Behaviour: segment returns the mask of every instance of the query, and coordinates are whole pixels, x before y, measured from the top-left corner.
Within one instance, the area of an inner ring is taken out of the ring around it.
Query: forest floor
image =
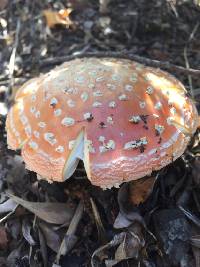
[[[161,64],[165,62],[184,67],[185,71],[181,72],[172,67],[166,69],[182,82],[194,99],[198,109],[200,108],[200,76],[187,72],[187,68],[200,69],[200,4],[198,0],[103,0],[65,0],[59,1],[41,0],[0,0],[0,7],[0,202],[0,266],[17,267],[51,267],[110,266],[173,267],[200,267],[200,132],[196,133],[184,155],[169,166],[156,174],[156,180],[152,192],[144,202],[135,206],[130,201],[128,184],[123,185],[120,189],[103,190],[90,184],[80,164],[73,177],[63,183],[49,183],[45,181],[38,181],[35,173],[26,169],[19,152],[12,151],[7,148],[5,126],[6,115],[13,102],[16,91],[27,80],[51,69],[68,56],[83,55],[87,53],[112,52],[138,55],[145,59],[158,60]],[[51,24],[50,19],[56,21],[56,25]],[[56,13],[47,13],[52,10]]]

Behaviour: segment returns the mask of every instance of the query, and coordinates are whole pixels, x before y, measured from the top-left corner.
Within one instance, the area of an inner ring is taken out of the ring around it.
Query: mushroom
[[[16,102],[10,110],[7,119],[6,125],[8,146],[12,149],[21,149],[23,158],[28,169],[32,170],[48,181],[57,181],[61,182],[69,178],[75,170],[80,159],[84,162],[84,166],[88,177],[92,184],[106,188],[114,186],[118,187],[122,182],[136,180],[164,167],[182,155],[198,125],[198,116],[196,108],[183,85],[167,72],[124,59],[104,58],[84,58],[70,61],[65,63],[46,74],[25,83],[18,91],[16,95]]]

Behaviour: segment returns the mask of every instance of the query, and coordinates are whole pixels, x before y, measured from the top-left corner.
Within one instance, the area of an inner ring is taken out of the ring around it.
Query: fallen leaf
[[[1,10],[5,9],[8,3],[8,0],[1,0],[0,3],[0,10]]]
[[[8,265],[6,263],[6,257],[0,257],[0,266],[3,267],[7,267]]]
[[[129,227],[127,232],[125,233],[123,241],[117,248],[115,252],[115,258],[111,260],[106,260],[105,263],[107,267],[111,267],[115,265],[121,261],[127,259],[133,258],[137,259],[142,248],[145,244],[142,232],[142,225],[139,224],[141,223],[135,222]]]
[[[132,224],[134,220],[131,220],[129,219],[124,215],[120,212],[119,212],[116,218],[113,226],[115,229],[126,228],[130,226]],[[139,221],[141,218],[141,216],[139,215],[140,214],[135,212],[135,219]]]
[[[13,218],[10,218],[6,223],[6,228],[9,233],[9,234],[12,239],[19,240],[21,235],[21,219],[17,217]]]
[[[41,230],[39,228],[38,230],[40,245],[40,249],[42,256],[43,262],[43,266],[46,267],[48,266],[48,259],[46,258],[48,258],[47,254],[48,256],[47,250],[46,241],[44,236]]]
[[[56,263],[58,264],[60,260],[60,257],[61,255],[65,255],[73,248],[76,243],[78,239],[78,238],[75,234],[78,225],[82,217],[84,208],[82,201],[80,201],[77,207],[72,219],[65,235],[62,241],[58,252],[56,258]]]
[[[16,263],[18,259],[19,260],[22,254],[24,243],[25,242],[21,242],[16,248],[11,251],[7,258],[7,263],[6,261],[7,265],[6,266],[14,267],[14,266],[16,267]]]
[[[61,231],[55,231],[52,226],[53,225],[48,224],[44,222],[40,222],[39,225],[40,228],[43,234],[46,241],[48,247],[50,247],[53,251],[57,253],[60,247],[61,241],[62,243],[62,238],[60,232]]]
[[[8,200],[0,204],[0,214],[3,213],[5,213],[10,212],[15,210],[18,205],[18,204],[11,199],[8,199]]]
[[[144,220],[140,214],[139,215],[139,211],[138,207],[134,207],[133,203],[130,200],[130,183],[124,183],[120,188],[118,192],[118,199],[119,209],[121,214],[116,219],[114,225],[115,228],[122,228],[120,227],[124,225],[124,227],[125,227],[129,226],[130,222],[137,221],[138,221],[144,225]]]
[[[97,226],[98,236],[98,240],[102,241],[102,243],[105,243],[106,239],[106,234],[101,218],[97,207],[93,199],[91,197],[90,200],[94,216],[96,225]]]
[[[131,181],[129,184],[129,191],[130,195],[129,196],[130,202],[134,205],[139,205],[139,204],[144,202],[150,194],[152,190],[155,181],[155,177],[152,176],[152,177],[145,178],[136,180],[137,181]]]
[[[115,235],[113,239],[111,241],[95,250],[92,256],[91,261],[91,266],[94,267],[99,266],[97,260],[97,259],[101,261],[102,261],[106,258],[108,258],[108,256],[106,252],[106,250],[113,248],[122,243],[124,239],[126,234],[125,232],[121,232],[121,233]]]
[[[8,244],[8,239],[5,227],[1,226],[3,227],[0,227],[0,249],[6,249]]]
[[[192,246],[192,249],[196,264],[195,266],[198,267],[200,266],[200,235],[196,234],[197,235],[193,235],[190,239],[190,242]]]
[[[200,186],[200,157],[196,157],[192,165],[192,173],[194,181],[197,186]]]
[[[45,16],[47,23],[48,27],[51,28],[52,28],[57,25],[63,25],[67,27],[69,27],[72,23],[72,22],[69,17],[69,16],[72,11],[71,7],[66,9],[61,9],[61,10],[57,12],[58,11],[53,11],[48,9],[43,11],[43,15]]]
[[[22,226],[22,232],[23,236],[30,245],[32,246],[36,245],[36,243],[31,234],[31,226],[29,221],[25,218],[23,221]]]
[[[31,202],[27,201],[15,196],[10,193],[7,193],[9,197],[17,203],[19,204],[33,213],[38,217],[43,220],[50,223],[57,224],[70,224],[71,219],[73,216],[74,212],[74,208],[69,205],[68,203],[48,202]]]

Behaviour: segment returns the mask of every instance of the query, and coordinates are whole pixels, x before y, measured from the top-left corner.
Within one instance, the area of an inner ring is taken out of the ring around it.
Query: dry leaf
[[[48,247],[50,247],[53,251],[57,253],[60,247],[60,245],[62,241],[61,235],[59,231],[55,231],[52,227],[53,226],[44,222],[40,222],[39,225],[40,228],[44,236]]]
[[[128,231],[125,233],[123,241],[117,248],[115,252],[115,259],[113,260],[106,260],[105,262],[107,267],[110,267],[115,265],[119,262],[123,260],[133,258],[137,259],[142,248],[145,244],[143,237],[142,230],[142,225],[141,225],[137,222],[136,222],[130,227],[129,227]]]
[[[61,10],[57,12],[58,11],[53,11],[48,9],[43,11],[43,15],[45,16],[47,23],[48,27],[51,28],[52,28],[57,25],[63,25],[67,27],[69,27],[72,23],[72,22],[69,17],[69,16],[72,11],[71,7],[66,9],[61,9]]]
[[[145,179],[139,179],[135,181],[131,181],[130,183],[129,190],[129,196],[130,202],[134,205],[139,205],[139,204],[144,202],[150,194],[152,190],[155,181],[155,177],[151,176],[153,177],[143,178]]]
[[[122,214],[120,213],[122,212],[119,212],[115,220],[113,227],[116,229],[124,228],[129,227],[132,223],[133,222],[128,219]]]
[[[18,204],[11,199],[8,199],[8,200],[0,204],[0,214],[3,213],[5,213],[10,212],[15,210],[18,205]]]
[[[62,241],[58,252],[56,258],[56,263],[58,264],[60,260],[60,256],[62,255],[66,255],[74,246],[76,243],[78,239],[78,238],[75,234],[78,225],[80,220],[81,220],[83,213],[84,206],[82,201],[80,201],[77,207],[73,217],[71,221],[67,231]]]
[[[125,232],[121,232],[121,233],[115,235],[113,239],[111,241],[95,250],[92,256],[91,261],[91,266],[94,267],[99,266],[97,262],[97,258],[98,259],[102,262],[105,258],[108,258],[108,256],[106,252],[107,250],[115,247],[119,245],[123,242],[124,239],[126,234]],[[116,262],[114,259],[114,264],[116,264]],[[114,265],[109,265],[112,266]]]
[[[8,0],[0,0],[0,10],[1,10],[5,9],[8,3]]]
[[[43,266],[46,267],[48,266],[48,255],[46,241],[44,236],[41,230],[40,231],[40,227],[38,230],[40,245],[40,249],[43,261]]]
[[[195,266],[198,267],[200,266],[200,236],[198,235],[194,235],[196,236],[192,236],[190,239],[190,242],[192,246],[192,249],[196,264]]]
[[[22,232],[23,236],[30,245],[32,246],[36,245],[36,243],[31,234],[31,229],[32,227],[30,223],[27,219],[26,217],[23,221],[22,226]]]
[[[6,227],[0,227],[0,249],[6,249],[8,244],[8,240],[7,235],[5,228]]]
[[[33,213],[38,217],[43,220],[50,223],[57,224],[69,224],[74,213],[74,208],[72,208],[70,204],[65,203],[61,203],[53,202],[55,203],[47,202],[32,202],[26,201],[9,193],[8,192],[8,196],[17,203],[21,205]]]

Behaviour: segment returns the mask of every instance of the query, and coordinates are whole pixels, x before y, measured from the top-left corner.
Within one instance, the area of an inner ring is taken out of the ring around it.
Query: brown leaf
[[[0,10],[1,10],[5,9],[8,3],[8,0],[0,0]]]
[[[67,203],[61,203],[53,202],[55,203],[49,202],[32,202],[26,201],[9,193],[8,192],[9,197],[17,203],[21,205],[33,213],[38,217],[43,220],[50,223],[57,224],[69,224],[74,213],[74,208],[73,208]]]
[[[72,22],[69,17],[69,16],[72,11],[71,7],[66,9],[61,9],[61,10],[57,12],[58,11],[53,11],[48,9],[43,11],[43,15],[45,16],[47,23],[48,27],[51,28],[55,27],[57,25],[63,25],[67,27],[69,27],[72,23]]]
[[[129,196],[130,202],[134,205],[139,205],[139,204],[144,202],[147,198],[151,192],[154,184],[155,179],[156,178],[152,176],[152,177],[145,178],[143,179],[139,179],[135,181],[131,181],[130,183],[129,190],[130,194]]]
[[[6,249],[8,244],[8,240],[6,231],[4,227],[2,225],[0,228],[0,249]]]

